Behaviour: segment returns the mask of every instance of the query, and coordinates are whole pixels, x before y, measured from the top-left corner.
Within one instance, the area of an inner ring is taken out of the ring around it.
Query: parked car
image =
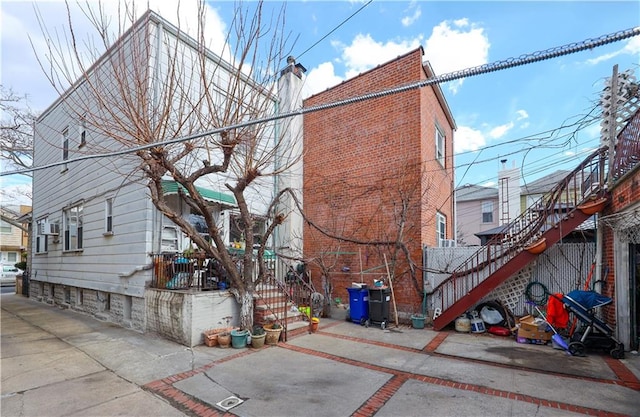
[[[23,270],[19,269],[12,265],[2,265],[0,284],[2,286],[11,286],[15,285],[16,281],[16,276],[22,274]]]

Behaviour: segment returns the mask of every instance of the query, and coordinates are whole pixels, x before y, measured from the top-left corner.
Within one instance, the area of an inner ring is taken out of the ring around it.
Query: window
[[[2,220],[0,220],[0,234],[10,234],[12,233],[12,229],[11,224]]]
[[[41,225],[48,223],[46,218],[37,221],[36,224],[36,253],[44,253],[48,251],[48,236],[43,234],[43,228]]]
[[[444,134],[439,127],[436,126],[435,137],[435,154],[436,158],[440,164],[444,167],[445,165],[445,138]]]
[[[493,202],[491,201],[485,201],[483,202],[482,203],[482,222],[485,223],[493,223]]]
[[[105,202],[105,234],[113,234],[113,200],[112,198],[108,198]]]
[[[229,243],[238,242],[245,242],[244,234],[245,230],[243,221],[239,215],[232,215],[230,218],[230,230]],[[261,244],[262,242],[262,238],[266,230],[266,223],[264,218],[254,217],[253,220],[253,231],[254,245]]]
[[[11,263],[16,263],[17,261],[17,253],[15,252],[8,252],[7,257],[7,261]]]
[[[442,214],[438,212],[436,215],[436,230],[437,244],[439,247],[443,247],[443,243],[446,239],[446,217]]]
[[[63,132],[62,135],[62,160],[65,161],[69,159],[69,131],[67,127]],[[66,171],[67,169],[67,164],[63,164],[62,166],[61,164],[61,171]]]
[[[86,126],[86,121],[84,115],[81,119],[79,133],[79,143],[78,147],[80,148],[86,145],[86,133],[87,135]]]
[[[64,230],[64,251],[75,251],[83,249],[83,238],[82,234],[83,230],[83,222],[82,218],[83,214],[83,206],[80,204],[64,210],[64,222],[63,226]]]

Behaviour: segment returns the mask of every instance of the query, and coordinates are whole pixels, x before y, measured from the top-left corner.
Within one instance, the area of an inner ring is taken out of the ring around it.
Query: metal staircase
[[[522,269],[539,255],[538,246],[543,250],[557,242],[580,225],[594,213],[591,207],[593,202],[602,204],[606,201],[607,195],[604,185],[608,151],[605,146],[588,157],[575,169],[523,213],[503,228],[502,233],[495,235],[492,239],[453,271],[451,275],[436,286],[433,292],[434,300],[442,313],[434,319],[434,330],[440,330],[471,308],[490,292],[511,276]]]

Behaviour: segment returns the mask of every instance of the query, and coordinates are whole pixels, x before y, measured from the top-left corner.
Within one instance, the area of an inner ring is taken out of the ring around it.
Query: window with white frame
[[[482,223],[493,223],[493,212],[494,210],[493,201],[483,201],[482,204]]]
[[[80,204],[64,210],[63,224],[64,232],[64,251],[77,251],[83,249],[83,205]]]
[[[107,198],[105,202],[105,234],[113,234],[113,198]]]
[[[11,263],[16,263],[17,261],[17,252],[8,252],[7,255],[7,261]]]
[[[44,253],[48,251],[48,236],[44,234],[44,229],[43,225],[48,223],[46,217],[45,219],[41,219],[36,222],[36,240],[35,244],[36,248],[36,253]]]
[[[435,154],[436,158],[440,164],[444,167],[445,165],[445,136],[442,130],[436,125],[435,134]]]
[[[439,247],[443,247],[443,243],[446,239],[446,216],[439,212],[436,212],[436,231],[437,243]]]
[[[69,159],[69,129],[65,128],[62,134],[62,160],[65,161]],[[62,166],[61,164],[61,171],[63,171],[67,170],[67,164],[63,164]]]

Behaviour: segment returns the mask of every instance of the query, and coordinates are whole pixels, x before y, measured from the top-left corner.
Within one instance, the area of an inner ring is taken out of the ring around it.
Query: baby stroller
[[[586,348],[607,350],[613,359],[620,359],[624,357],[624,345],[613,336],[613,331],[609,325],[598,318],[595,314],[595,309],[610,304],[612,299],[592,291],[588,291],[574,290],[562,296],[562,301],[568,311],[574,314],[583,324],[582,328],[574,333],[568,346],[570,354],[577,356],[584,356]]]

